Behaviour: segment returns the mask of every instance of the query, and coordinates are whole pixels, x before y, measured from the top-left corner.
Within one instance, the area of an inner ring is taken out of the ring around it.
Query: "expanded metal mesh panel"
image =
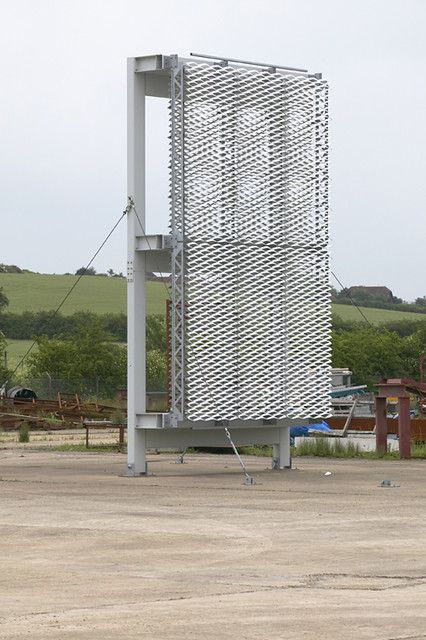
[[[172,272],[172,413],[193,420],[221,420],[329,416],[330,360],[330,307],[328,277],[328,119],[326,82],[313,77],[281,74],[258,70],[191,63],[175,69],[172,75],[171,119]]]

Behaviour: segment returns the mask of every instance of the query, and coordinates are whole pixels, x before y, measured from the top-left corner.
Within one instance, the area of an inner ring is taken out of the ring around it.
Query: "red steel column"
[[[399,448],[400,458],[411,458],[411,440],[410,417],[410,401],[409,397],[399,397],[398,431],[399,439]]]
[[[380,455],[384,455],[387,451],[387,430],[386,407],[386,397],[379,397],[375,396],[375,411],[376,433],[376,452]]]

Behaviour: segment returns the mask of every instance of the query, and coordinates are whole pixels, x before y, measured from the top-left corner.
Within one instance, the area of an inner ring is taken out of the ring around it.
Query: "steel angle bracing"
[[[220,420],[276,418],[304,418],[329,415],[330,357],[330,312],[328,244],[328,102],[326,82],[317,77],[195,62],[176,63],[171,72],[170,126],[172,275],[171,334],[171,420]]]
[[[172,247],[171,264],[171,408],[172,420],[174,424],[184,416],[184,362],[185,358],[184,327],[184,253],[183,245],[184,229],[184,210],[183,206],[184,190],[183,182],[184,178],[183,137],[184,133],[183,110],[183,66],[176,62],[171,71],[171,96],[170,105],[171,113],[170,126],[171,130],[170,135],[171,170],[170,174],[171,212],[171,218],[170,222]]]

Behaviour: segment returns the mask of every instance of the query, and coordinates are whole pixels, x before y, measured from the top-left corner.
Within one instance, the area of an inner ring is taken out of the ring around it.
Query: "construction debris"
[[[84,421],[90,419],[94,420],[108,418],[119,410],[125,416],[126,412],[120,407],[101,404],[97,402],[91,403],[82,402],[77,393],[71,395],[58,393],[57,400],[48,400],[31,397],[27,399],[20,397],[6,397],[0,398],[0,430],[17,430],[23,422],[28,422],[32,428],[51,430],[61,429],[79,426],[83,426]]]

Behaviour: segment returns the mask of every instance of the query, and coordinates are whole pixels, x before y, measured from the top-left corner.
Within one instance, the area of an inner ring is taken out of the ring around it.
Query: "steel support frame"
[[[137,431],[144,434],[145,443],[147,448],[175,448],[179,450],[193,446],[205,446],[230,448],[229,442],[223,428],[203,428],[205,427],[163,429],[138,427]],[[289,427],[277,427],[265,426],[261,428],[248,427],[231,429],[233,442],[238,446],[261,445],[270,445],[275,448],[273,469],[285,469],[290,468],[291,464],[288,433]]]
[[[146,448],[184,448],[190,446],[228,446],[223,426],[206,421],[189,422],[185,420],[183,408],[184,371],[177,366],[172,367],[174,382],[172,389],[178,388],[181,380],[182,395],[176,394],[173,400],[174,411],[169,414],[146,414],[145,321],[146,308],[145,299],[145,287],[146,271],[153,271],[152,255],[156,251],[155,262],[164,268],[171,252],[170,269],[174,285],[174,297],[172,305],[172,339],[178,342],[173,349],[174,354],[184,347],[183,297],[184,289],[184,271],[182,243],[183,231],[172,222],[171,236],[150,236],[147,241],[145,233],[145,96],[170,98],[171,93],[178,97],[182,104],[172,104],[173,109],[183,108],[183,79],[182,64],[186,60],[157,54],[152,56],[129,58],[127,64],[127,111],[128,125],[127,129],[128,147],[127,155],[128,193],[134,204],[128,215],[127,261],[128,303],[128,453],[127,469],[128,475],[138,476],[147,474]],[[290,446],[290,426],[307,420],[285,419],[273,424],[262,424],[258,421],[243,420],[227,425],[236,444],[269,444],[273,446],[273,469],[291,469]],[[179,207],[178,200],[183,197],[182,189],[172,190],[173,208]],[[171,82],[180,87],[181,91],[170,91]],[[178,185],[179,177],[174,176],[171,184]]]
[[[127,181],[128,197],[132,199],[134,206],[128,213],[127,226],[127,306],[128,328],[128,454],[127,468],[129,475],[139,475],[147,473],[145,432],[136,429],[136,415],[146,412],[146,374],[145,353],[146,349],[145,330],[145,281],[146,275],[145,252],[137,250],[137,238],[145,234],[141,224],[145,227],[145,108],[146,80],[145,73],[135,73],[136,61],[133,57],[127,61]]]
[[[174,55],[170,60],[171,72],[171,107],[172,115],[171,124],[172,128],[171,135],[171,242],[172,246],[171,259],[171,351],[170,371],[171,379],[170,387],[171,403],[170,412],[171,426],[176,427],[184,416],[184,391],[185,373],[184,369],[185,355],[185,326],[184,311],[185,307],[184,292],[185,269],[183,240],[184,236],[184,176],[182,155],[183,151],[183,137],[184,133],[183,112],[184,107],[183,98],[183,66]],[[177,166],[182,167],[178,171]]]
[[[376,426],[376,450],[379,455],[383,456],[387,451],[387,397],[398,397],[398,425],[399,455],[401,459],[409,459],[411,456],[411,440],[410,417],[410,396],[406,388],[403,384],[393,384],[389,382],[379,384],[378,393],[375,398]]]

